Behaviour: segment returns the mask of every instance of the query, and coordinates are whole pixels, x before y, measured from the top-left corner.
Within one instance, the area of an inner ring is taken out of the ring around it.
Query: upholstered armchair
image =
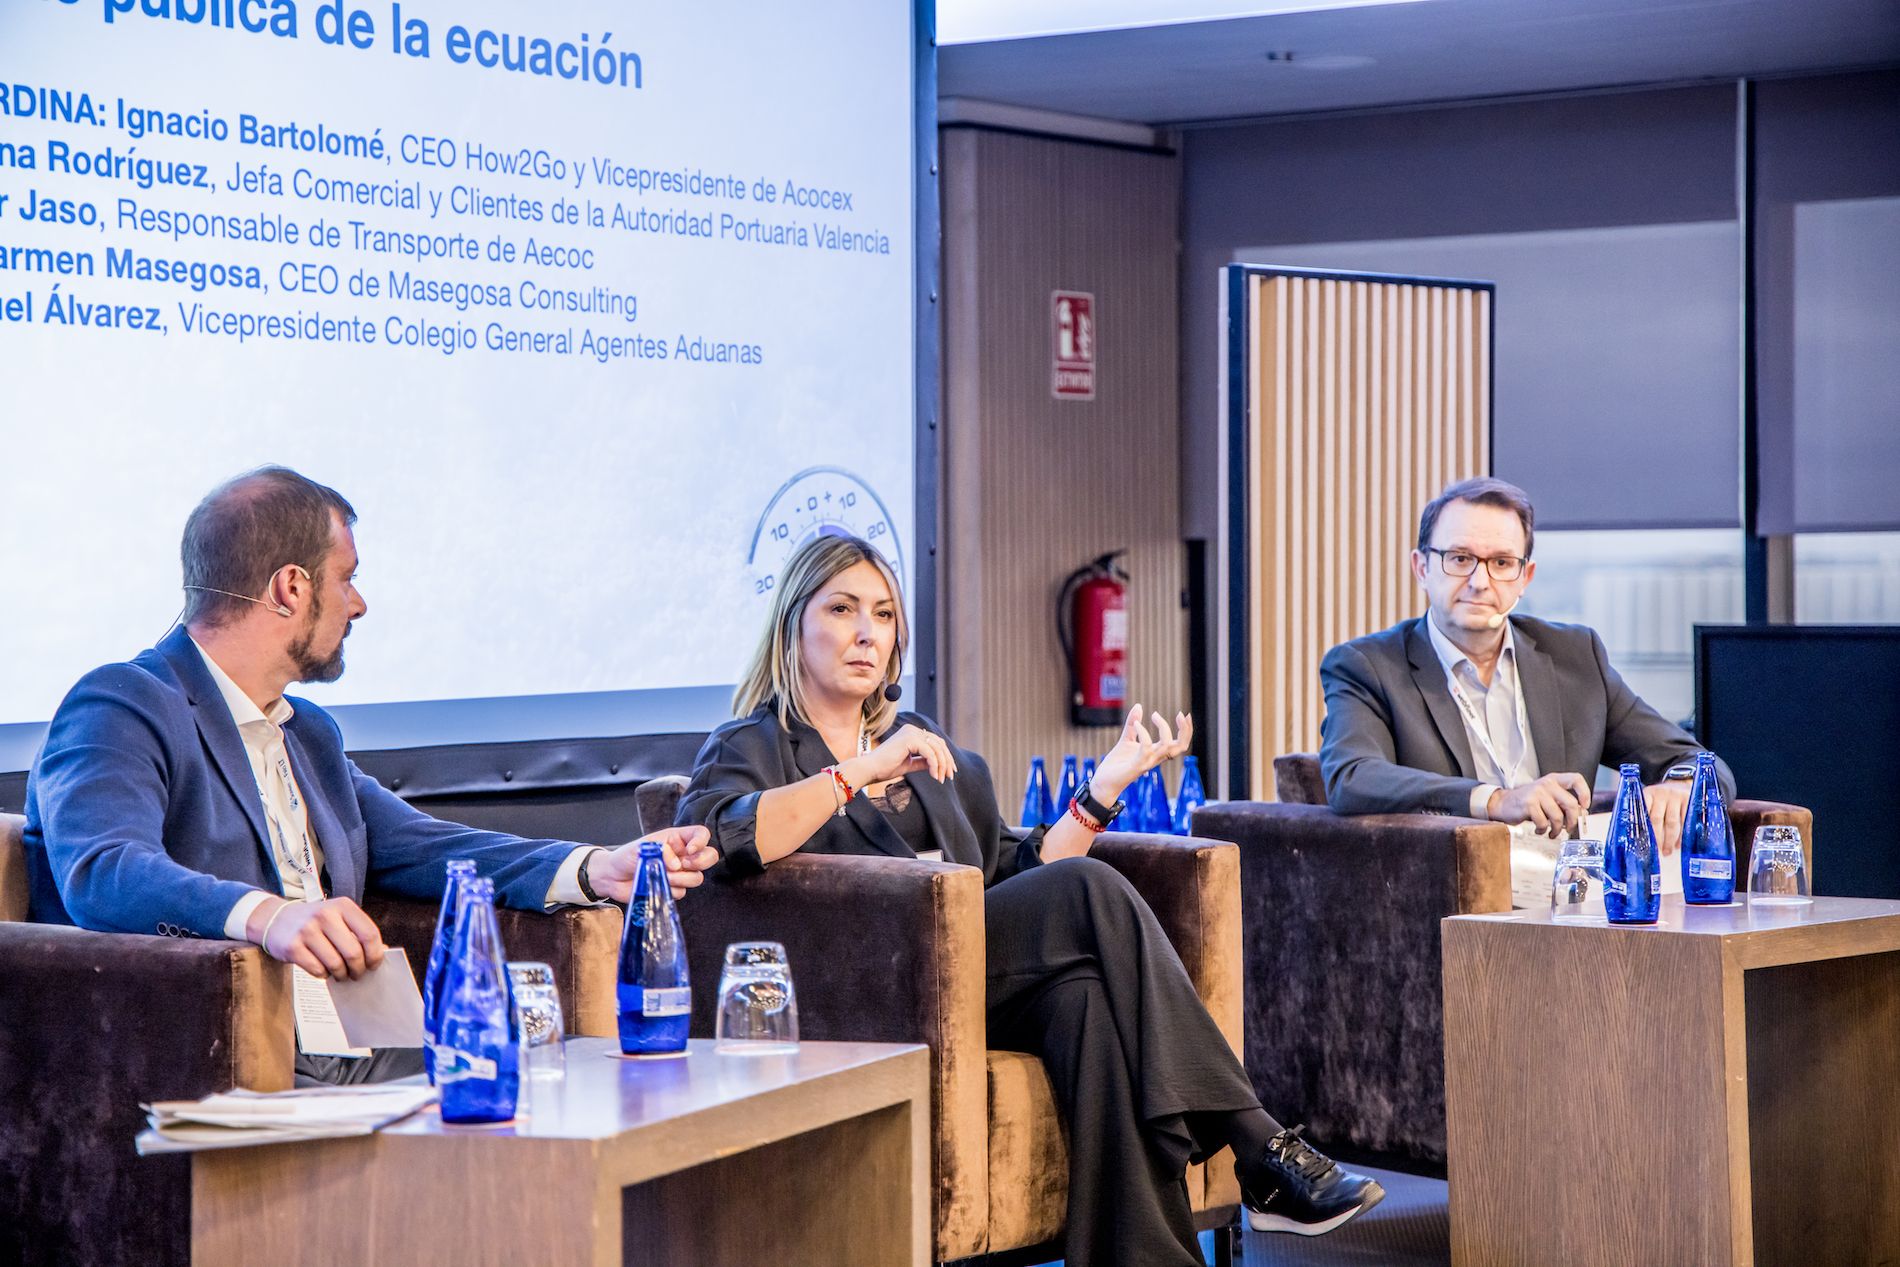
[[[931,1048],[935,1259],[944,1262],[989,1256],[989,1264],[1040,1263],[1059,1256],[1067,1196],[1067,1148],[1046,1073],[1036,1058],[987,1048],[985,1040],[984,908],[981,875],[971,868],[897,858],[792,856],[743,881],[710,884],[695,893],[684,916],[694,990],[694,1034],[711,1035],[716,983],[726,943],[767,937],[785,943],[798,985],[801,1035],[808,1039],[923,1042]],[[1091,853],[1121,871],[1148,900],[1216,1021],[1238,1051],[1240,1018],[1238,857],[1234,846],[1218,841],[1109,832],[1099,837]],[[1215,1239],[1221,1261],[1230,1261],[1239,1196],[1230,1154],[1225,1152],[1187,1174],[1187,1188],[1200,1227],[1222,1229]],[[636,793],[644,831],[670,823],[685,780],[676,776],[643,783]]]
[[[186,1263],[189,1257],[190,1168],[184,1155],[138,1157],[132,1143],[145,1121],[140,1102],[189,1098],[238,1087],[273,1091],[291,1086],[294,1043],[289,968],[237,942],[103,933],[29,922],[21,818],[0,813],[0,1262],[38,1264]],[[607,1035],[615,1032],[613,974],[621,914],[610,908],[545,915],[500,911],[503,942],[512,958],[546,960],[556,970],[571,1031]],[[366,905],[392,945],[404,946],[418,971],[426,964],[436,911],[433,904],[372,896]]]
[[[1511,907],[1508,830],[1501,824],[1430,814],[1337,815],[1326,807],[1319,765],[1314,754],[1291,754],[1274,760],[1278,803],[1232,802],[1207,805],[1193,817],[1195,833],[1239,843],[1244,935],[1245,1041],[1251,1079],[1264,1104],[1304,1120],[1321,1146],[1352,1156],[1432,1171],[1446,1164],[1440,921],[1449,915],[1505,911]],[[1743,848],[1759,824],[1798,825],[1811,850],[1813,816],[1800,806],[1738,799],[1730,808],[1736,839]]]

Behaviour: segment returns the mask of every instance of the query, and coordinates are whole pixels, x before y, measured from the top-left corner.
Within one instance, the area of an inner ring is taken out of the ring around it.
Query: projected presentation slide
[[[912,7],[876,0],[691,5],[451,0],[27,0],[0,5],[0,547],[8,609],[0,627],[1,770],[85,670],[151,646],[180,611],[178,537],[191,506],[218,481],[259,464],[284,463],[336,488],[355,504],[366,617],[353,628],[341,681],[303,690],[338,713],[357,746],[713,726],[757,638],[778,564],[814,532],[868,536],[910,578],[913,522],[914,291]]]

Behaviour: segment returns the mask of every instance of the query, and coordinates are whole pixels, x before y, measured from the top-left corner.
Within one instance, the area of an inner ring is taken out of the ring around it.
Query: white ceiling
[[[1424,0],[1112,30],[946,45],[940,49],[939,94],[1153,125],[1636,85],[1756,76],[1900,63],[1900,0]],[[1238,0],[1205,0],[1202,8],[1230,12]]]
[[[1423,0],[939,0],[936,6],[937,38],[942,45],[1217,20],[1304,11],[1396,3],[1417,3]]]

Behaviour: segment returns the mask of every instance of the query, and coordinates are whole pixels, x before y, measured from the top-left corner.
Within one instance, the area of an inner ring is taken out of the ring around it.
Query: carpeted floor
[[[1374,1210],[1329,1235],[1318,1237],[1246,1232],[1240,1267],[1450,1267],[1447,1185],[1441,1180],[1367,1167],[1355,1167],[1379,1180],[1388,1195]],[[1211,1263],[1211,1236],[1203,1236],[1203,1245]]]

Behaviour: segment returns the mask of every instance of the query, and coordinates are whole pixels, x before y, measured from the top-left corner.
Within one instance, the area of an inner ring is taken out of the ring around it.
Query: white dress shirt
[[[1430,641],[1447,674],[1447,686],[1455,701],[1461,692],[1472,708],[1459,707],[1480,784],[1470,794],[1469,817],[1488,820],[1488,803],[1493,792],[1534,782],[1540,777],[1537,753],[1528,726],[1528,707],[1521,698],[1521,686],[1516,664],[1514,632],[1507,620],[1502,646],[1488,687],[1481,679],[1470,657],[1449,640],[1428,614],[1427,624]]]
[[[1447,674],[1447,687],[1463,720],[1479,783],[1471,792],[1468,816],[1486,821],[1493,792],[1534,782],[1541,776],[1516,661],[1514,634],[1508,622],[1490,685],[1483,684],[1471,659],[1451,642],[1428,616],[1427,623],[1431,642]],[[1528,820],[1509,826],[1513,907],[1530,908],[1548,900],[1559,846],[1556,840],[1540,835],[1534,823]]]
[[[194,639],[195,644],[237,727],[260,796],[283,895],[290,900],[320,900],[323,896],[317,882],[324,859],[321,846],[311,829],[308,814],[283,737],[283,727],[294,715],[294,709],[281,695],[265,714]],[[563,860],[547,892],[546,905],[589,904],[578,884],[580,865],[595,846],[578,846]],[[272,895],[261,889],[240,897],[226,917],[223,934],[230,940],[245,941],[249,916]]]

